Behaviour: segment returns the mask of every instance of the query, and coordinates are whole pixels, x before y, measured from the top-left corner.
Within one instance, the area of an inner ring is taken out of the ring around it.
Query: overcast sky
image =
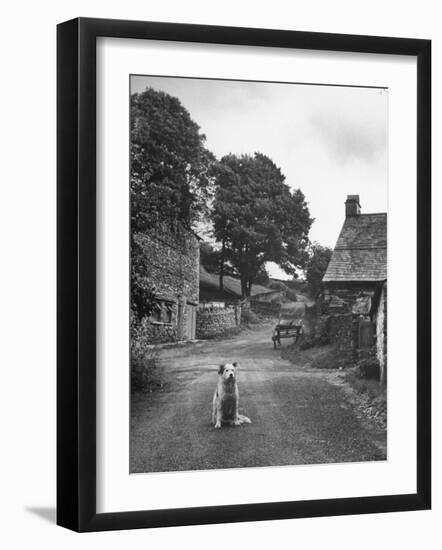
[[[286,177],[286,183],[293,188],[300,188],[306,196],[311,214],[315,219],[310,232],[310,238],[324,245],[334,246],[344,219],[344,204],[347,194],[359,194],[362,212],[385,212],[387,208],[387,125],[388,91],[376,89],[290,84],[138,76],[132,77],[131,92],[140,92],[149,86],[178,97],[207,138],[206,146],[219,158],[228,153],[240,154],[260,152],[270,157]],[[278,276],[277,270],[272,269],[273,275]]]

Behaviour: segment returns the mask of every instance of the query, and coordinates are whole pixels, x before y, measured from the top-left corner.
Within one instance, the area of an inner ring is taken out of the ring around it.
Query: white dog
[[[217,430],[224,423],[237,426],[246,423],[251,423],[251,419],[238,413],[239,405],[239,394],[237,380],[237,362],[230,364],[220,365],[218,372],[218,384],[213,399],[212,418],[212,422]]]

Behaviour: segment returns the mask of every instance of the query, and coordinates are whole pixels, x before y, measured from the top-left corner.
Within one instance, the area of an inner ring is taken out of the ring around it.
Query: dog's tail
[[[238,414],[238,418],[241,423],[251,423],[251,421],[247,416],[240,414]]]

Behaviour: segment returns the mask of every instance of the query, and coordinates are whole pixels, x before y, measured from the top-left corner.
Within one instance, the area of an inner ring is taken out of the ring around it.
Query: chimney
[[[350,217],[359,216],[361,212],[361,207],[359,201],[359,195],[348,195],[345,204],[345,208],[346,218]]]

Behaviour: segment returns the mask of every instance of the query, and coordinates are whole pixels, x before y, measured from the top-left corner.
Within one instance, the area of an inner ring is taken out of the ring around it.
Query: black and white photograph
[[[130,372],[131,380],[130,473],[166,472],[378,461],[387,460],[387,292],[388,88],[130,75]]]

